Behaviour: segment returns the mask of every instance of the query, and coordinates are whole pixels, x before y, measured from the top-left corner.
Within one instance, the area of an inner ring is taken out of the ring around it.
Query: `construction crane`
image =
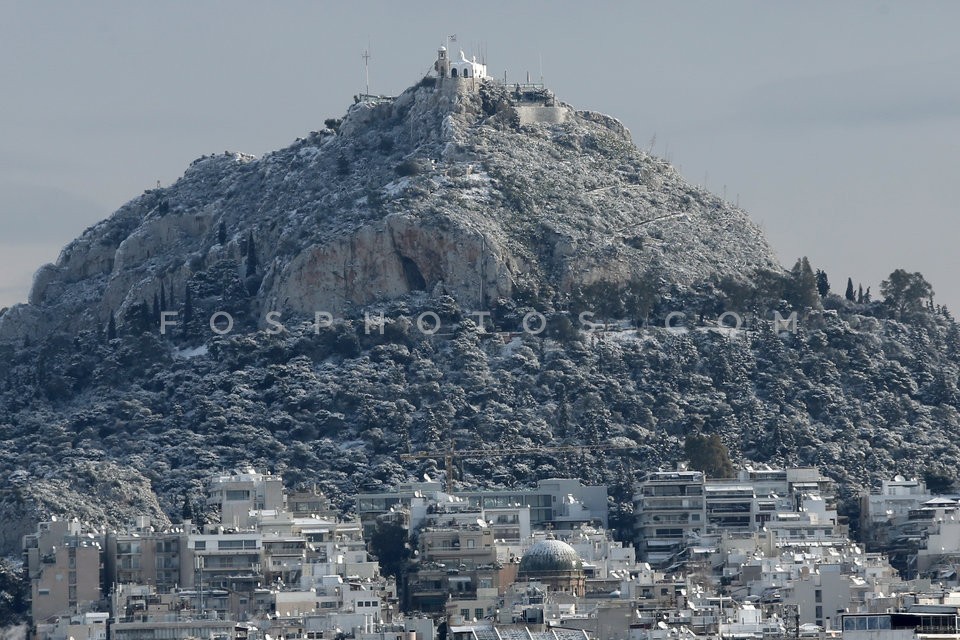
[[[409,461],[424,459],[434,459],[443,457],[444,461],[446,483],[445,487],[448,492],[453,486],[454,458],[475,456],[482,457],[501,457],[515,455],[524,455],[554,453],[582,453],[587,450],[600,451],[631,450],[637,448],[637,445],[599,445],[575,445],[555,447],[538,447],[516,448],[507,450],[485,449],[458,449],[450,448],[443,452],[433,451],[422,451],[400,455],[400,460]]]

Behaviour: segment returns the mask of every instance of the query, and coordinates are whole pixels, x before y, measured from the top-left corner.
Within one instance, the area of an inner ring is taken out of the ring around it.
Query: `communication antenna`
[[[544,81],[543,78],[543,67],[542,52],[538,54],[539,56],[540,78],[540,83],[542,86]]]
[[[369,52],[370,47],[368,41],[368,47],[362,54],[362,58],[364,59],[365,71],[365,82],[366,90],[365,95],[370,95],[369,80],[369,60],[371,56]]]

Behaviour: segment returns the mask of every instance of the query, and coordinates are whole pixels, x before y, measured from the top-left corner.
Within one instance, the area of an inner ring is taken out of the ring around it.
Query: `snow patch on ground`
[[[387,196],[396,197],[411,185],[412,182],[410,177],[403,177],[386,184],[382,189]]]
[[[201,346],[183,349],[178,349],[174,350],[173,355],[174,358],[189,359],[204,356],[208,354],[208,348],[205,344]]]
[[[513,355],[516,349],[523,345],[523,341],[520,336],[516,336],[504,345],[501,351],[503,355]]]

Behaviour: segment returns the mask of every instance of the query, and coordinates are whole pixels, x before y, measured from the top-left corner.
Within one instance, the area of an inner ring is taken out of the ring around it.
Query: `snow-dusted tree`
[[[884,301],[894,312],[898,318],[905,312],[913,312],[922,310],[925,302],[932,300],[934,293],[932,287],[919,272],[910,273],[902,269],[897,269],[885,280],[881,284],[881,293],[884,297]]]

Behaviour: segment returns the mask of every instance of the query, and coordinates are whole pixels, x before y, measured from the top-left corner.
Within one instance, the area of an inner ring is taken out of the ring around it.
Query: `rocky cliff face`
[[[112,312],[122,319],[131,307],[164,291],[181,298],[190,279],[218,264],[231,263],[254,295],[257,315],[276,309],[287,315],[325,310],[335,314],[418,291],[450,293],[463,307],[478,308],[511,297],[518,286],[547,299],[561,299],[586,283],[641,281],[684,284],[778,267],[771,249],[744,213],[711,194],[684,182],[669,165],[634,148],[626,129],[613,118],[555,103],[549,95],[522,95],[489,82],[447,80],[421,83],[394,99],[353,105],[343,120],[260,159],[237,153],[197,159],[175,185],[145,192],[66,247],[56,263],[39,269],[28,303],[0,317],[0,340],[36,339],[53,331],[103,327]],[[245,277],[246,238],[253,237],[259,266],[253,279]]]

